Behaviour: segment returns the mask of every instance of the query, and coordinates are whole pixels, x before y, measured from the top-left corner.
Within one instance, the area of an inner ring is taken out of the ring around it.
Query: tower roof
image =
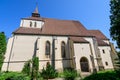
[[[33,13],[38,13],[39,14],[38,10],[38,6],[37,5]]]
[[[32,17],[40,17],[39,11],[38,10],[38,6],[36,6],[36,7],[33,13],[32,12]]]

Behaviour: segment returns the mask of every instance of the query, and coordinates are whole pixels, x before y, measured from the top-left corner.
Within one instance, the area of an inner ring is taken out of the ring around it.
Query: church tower
[[[32,17],[40,17],[39,11],[38,10],[38,6],[36,6],[36,8],[34,12],[32,13]]]
[[[41,18],[38,10],[38,6],[37,5],[34,11],[31,16],[31,17],[26,18],[22,18],[21,20],[20,27],[33,28],[40,28],[41,29],[44,23],[43,19]]]

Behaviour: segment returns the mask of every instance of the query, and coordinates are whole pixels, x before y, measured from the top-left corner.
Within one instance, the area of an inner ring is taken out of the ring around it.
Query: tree
[[[24,66],[22,70],[23,73],[29,75],[27,76],[31,76],[31,60],[30,60],[26,62],[25,62]]]
[[[6,49],[6,37],[4,33],[5,32],[0,32],[0,71],[3,63],[4,57],[4,56]]]
[[[110,14],[111,25],[110,30],[110,34],[113,40],[115,40],[117,43],[119,49],[120,47],[120,0],[111,0],[110,3],[111,11],[110,9],[111,16]]]
[[[31,76],[31,80],[38,80],[38,76],[39,66],[39,58],[37,57],[33,57],[32,62],[32,71]]]
[[[39,75],[38,77],[39,73],[39,58],[35,56],[36,57],[34,57],[30,60],[25,63],[23,68],[22,71],[25,75],[26,74],[31,77],[31,80],[38,80]]]

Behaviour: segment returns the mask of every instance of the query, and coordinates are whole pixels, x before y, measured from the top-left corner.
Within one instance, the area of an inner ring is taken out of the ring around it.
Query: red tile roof
[[[42,33],[40,28],[31,28],[21,27],[19,28],[15,31],[12,33],[19,34],[41,34]]]
[[[44,27],[43,25],[41,29],[39,28],[30,28],[24,27],[26,26],[21,27],[12,33],[15,34],[28,34],[35,35],[33,34],[40,35],[60,35],[67,36],[65,35],[70,36],[80,36],[78,37],[71,37],[71,41],[72,40],[76,42],[87,42],[86,40],[81,37],[83,37],[87,36],[88,37],[93,36],[97,38],[98,44],[100,46],[104,46],[109,45],[102,40],[108,40],[108,39],[101,31],[97,30],[87,30],[80,22],[71,20],[64,20],[52,19],[48,18],[34,17],[30,17],[28,18],[24,18],[22,19],[30,20],[34,20],[43,21],[44,23]]]
[[[81,37],[70,37],[71,40],[76,43],[78,42],[83,43],[90,43],[88,41]]]
[[[99,30],[88,30],[88,31],[90,34],[91,35],[103,40],[108,40],[108,38]]]
[[[105,43],[103,40],[96,38],[97,40],[98,46],[109,46],[109,44]]]
[[[30,28],[32,29],[28,28],[22,27],[21,29],[21,27],[16,31],[15,31],[12,33],[19,34],[39,34],[37,33],[41,34],[54,35],[68,35],[83,36],[91,36],[88,32],[86,28],[79,22],[78,21],[66,20],[59,20],[55,19],[43,18],[35,17],[32,17],[28,18],[24,18],[22,19],[36,20],[40,20],[44,21],[44,27],[43,25],[41,30],[37,28],[36,29],[32,28]],[[32,31],[30,33],[29,29]]]

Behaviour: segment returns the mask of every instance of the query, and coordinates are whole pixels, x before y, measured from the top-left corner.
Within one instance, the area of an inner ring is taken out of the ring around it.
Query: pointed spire
[[[33,13],[32,12],[32,17],[40,17],[40,15],[38,11],[38,5],[36,3],[36,7]]]
[[[38,4],[36,2],[36,7],[33,13],[39,13],[38,10]]]

